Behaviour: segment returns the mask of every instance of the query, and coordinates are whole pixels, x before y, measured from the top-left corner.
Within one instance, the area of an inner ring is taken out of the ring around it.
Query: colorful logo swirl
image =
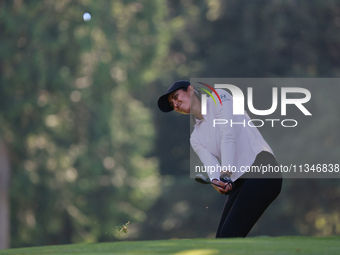
[[[217,97],[218,98],[221,105],[222,107],[222,101],[220,97],[216,91],[213,87],[205,83],[199,82],[198,83],[203,85],[210,89]],[[198,88],[200,89],[207,93],[213,100],[216,106],[217,103],[214,97],[207,89],[203,88]]]

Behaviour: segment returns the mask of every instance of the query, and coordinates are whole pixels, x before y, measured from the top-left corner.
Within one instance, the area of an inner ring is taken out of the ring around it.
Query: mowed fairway
[[[228,239],[185,239],[173,240],[151,241],[124,241],[108,243],[79,244],[69,245],[50,246],[1,250],[0,255],[15,254],[21,255],[26,254],[60,254],[64,255],[79,254],[93,255],[116,254],[131,254],[135,255],[148,254],[165,254],[188,255],[197,255],[240,254],[244,255],[249,254],[253,255],[257,254],[261,255],[314,254],[332,254],[336,255],[340,254],[340,237],[306,237],[293,236],[289,237],[264,237]]]

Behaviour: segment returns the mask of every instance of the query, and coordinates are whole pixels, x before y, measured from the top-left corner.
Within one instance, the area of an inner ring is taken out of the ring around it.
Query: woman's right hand
[[[225,194],[224,195],[229,191],[232,190],[232,185],[216,179],[213,179],[212,182],[221,186],[223,187],[219,187],[215,185],[211,185],[221,194]]]

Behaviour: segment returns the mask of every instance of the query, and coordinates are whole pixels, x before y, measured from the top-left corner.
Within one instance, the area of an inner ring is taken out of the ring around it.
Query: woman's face
[[[182,90],[184,89],[179,89],[175,91],[168,95],[168,101],[175,111],[184,114],[190,114],[190,90],[189,87],[187,91]]]

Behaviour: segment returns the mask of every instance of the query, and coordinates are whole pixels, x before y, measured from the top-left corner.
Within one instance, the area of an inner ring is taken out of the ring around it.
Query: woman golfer
[[[281,173],[262,173],[263,168],[270,169],[278,165],[271,149],[258,130],[251,122],[247,114],[241,115],[233,115],[233,98],[227,91],[218,89],[217,92],[222,101],[222,105],[214,103],[212,98],[208,98],[206,104],[206,113],[202,116],[201,109],[201,102],[194,87],[187,81],[179,81],[174,83],[158,101],[158,106],[162,112],[169,112],[173,110],[180,113],[193,115],[196,121],[190,140],[191,146],[207,169],[212,165],[225,171],[207,172],[211,181],[223,187],[213,186],[220,194],[229,194],[221,216],[216,235],[217,238],[234,237],[246,237],[254,225],[266,209],[280,193],[282,184],[282,178]],[[234,185],[229,184],[224,177],[230,177]],[[223,120],[223,124],[216,124],[216,119]]]

